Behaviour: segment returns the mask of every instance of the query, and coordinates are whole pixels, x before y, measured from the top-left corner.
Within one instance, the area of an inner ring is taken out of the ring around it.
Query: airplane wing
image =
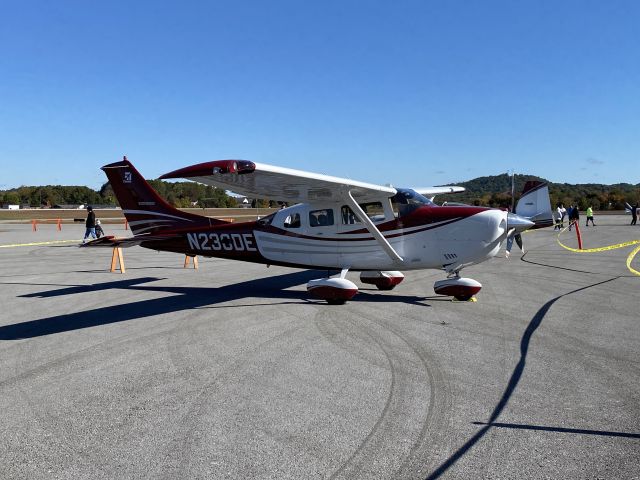
[[[412,188],[416,192],[427,197],[432,197],[439,194],[452,193],[459,193],[465,191],[465,188],[461,186],[440,186],[436,187]]]
[[[229,190],[253,198],[262,198],[293,203],[302,202],[312,203],[316,201],[335,202],[343,201],[349,192],[359,202],[363,202],[379,200],[381,196],[391,197],[397,193],[396,188],[360,182],[348,179],[324,175],[243,160],[219,160],[198,164],[173,171],[159,177],[160,179],[177,178],[185,178],[208,185]]]

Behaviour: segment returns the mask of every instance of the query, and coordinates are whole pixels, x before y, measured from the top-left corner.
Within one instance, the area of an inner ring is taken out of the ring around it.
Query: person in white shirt
[[[557,221],[554,230],[556,229],[560,230],[564,228],[564,219],[566,215],[566,210],[563,204],[559,204],[557,208]]]

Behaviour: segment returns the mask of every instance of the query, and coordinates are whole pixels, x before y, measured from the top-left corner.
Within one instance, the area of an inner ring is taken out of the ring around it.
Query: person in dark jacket
[[[571,205],[566,209],[566,214],[569,221],[568,229],[570,232],[572,228],[572,224],[571,217],[572,219],[572,214],[574,207],[575,206]]]
[[[570,225],[569,230],[571,230],[571,225],[574,224],[578,224],[579,220],[579,211],[578,206],[572,206],[571,211],[569,215],[569,219]]]
[[[639,206],[639,205],[636,201],[636,204],[632,206],[631,211],[632,216],[632,220],[630,225],[636,225],[638,212]]]
[[[85,242],[90,235],[94,239],[96,238],[96,234],[95,230],[96,222],[95,214],[91,206],[87,206],[87,211],[88,213],[86,221],[86,231],[84,236],[83,243]]]

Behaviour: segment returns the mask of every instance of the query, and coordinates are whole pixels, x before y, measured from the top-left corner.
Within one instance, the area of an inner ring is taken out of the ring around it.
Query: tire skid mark
[[[86,460],[86,455],[82,455],[80,449],[74,449],[69,446],[70,442],[64,441],[60,438],[67,439],[72,438],[65,430],[62,423],[57,419],[39,406],[35,404],[31,397],[22,387],[18,387],[18,391],[23,401],[23,405],[26,405],[31,413],[31,417],[42,432],[41,438],[46,439],[47,445],[54,448],[58,457],[76,458],[80,457],[82,460]],[[63,430],[64,434],[61,436],[59,430]],[[51,456],[50,451],[45,454]]]
[[[395,472],[394,476],[403,477],[421,475],[431,464],[436,462],[437,456],[433,456],[430,463],[425,464],[422,450],[429,430],[434,430],[434,436],[444,437],[449,433],[444,430],[444,425],[449,421],[446,412],[450,411],[451,401],[445,378],[435,359],[427,353],[412,344],[400,330],[378,321],[374,320],[377,324],[396,335],[409,347],[420,360],[427,375],[430,387],[429,404],[425,418],[419,433],[400,468]],[[437,445],[442,443],[438,440]]]
[[[145,335],[138,335],[139,332],[131,332],[112,338],[108,338],[102,341],[67,354],[28,370],[21,372],[17,375],[0,381],[0,388],[11,386],[30,377],[36,377],[44,374],[51,369],[65,364],[71,361],[76,361],[102,352],[111,348],[116,348],[131,342],[136,342],[166,335],[167,330],[162,330],[153,332]],[[168,319],[157,326],[163,326],[174,321]],[[30,342],[24,342],[20,345],[28,345]]]
[[[421,451],[424,446],[428,431],[435,428],[439,431],[446,418],[438,413],[447,410],[440,407],[441,389],[435,385],[444,385],[443,373],[427,359],[428,355],[417,348],[397,329],[391,328],[382,321],[375,319],[377,312],[374,307],[367,307],[371,313],[358,321],[344,320],[363,332],[365,341],[372,342],[383,352],[387,360],[393,376],[393,385],[390,391],[384,408],[371,430],[351,455],[330,478],[347,478],[369,474],[378,477],[397,478],[398,474],[413,476],[415,471],[424,469]],[[428,407],[420,415],[420,429],[412,429],[408,434],[414,438],[396,457],[395,465],[387,463],[380,466],[389,475],[383,475],[379,469],[374,471],[376,461],[389,455],[388,447],[397,445],[388,443],[400,434],[391,432],[391,438],[385,437],[385,428],[406,424],[406,413],[411,405],[405,399],[420,397],[422,390],[416,392],[416,387],[426,385],[415,378],[417,369],[430,386]],[[327,321],[320,315],[316,318],[319,330],[332,342],[348,351],[351,350],[338,338],[338,342],[326,329]],[[381,333],[380,328],[389,333],[399,341],[391,342],[389,336]],[[415,363],[409,360],[408,354],[417,359]],[[398,343],[404,344],[405,348],[400,350]],[[446,398],[441,403],[446,404]]]
[[[356,463],[356,459],[371,442],[377,432],[388,415],[397,390],[397,375],[395,365],[388,350],[371,334],[364,332],[366,336],[377,345],[384,354],[387,361],[391,376],[389,384],[389,391],[384,406],[372,428],[364,438],[360,444],[353,452],[329,478],[334,479],[347,473],[347,469],[355,470],[354,473],[363,471],[359,465],[369,459],[363,459]],[[357,327],[353,321],[348,322]]]
[[[314,320],[315,325],[320,334],[330,343],[341,350],[362,361],[380,368],[385,368],[387,364],[385,361],[380,361],[380,356],[377,349],[371,345],[371,343],[366,341],[366,337],[362,334],[358,335],[358,330],[354,329],[347,329],[339,323],[345,323],[347,320],[340,321],[336,320],[331,312],[325,309],[318,308]],[[334,330],[339,332],[337,335]]]
[[[297,325],[285,330],[276,336],[255,345],[249,349],[240,353],[221,366],[219,374],[204,384],[184,393],[183,397],[190,405],[181,415],[181,421],[175,423],[181,427],[164,446],[166,452],[165,457],[166,461],[159,465],[153,476],[160,478],[189,478],[188,473],[192,456],[191,452],[198,442],[197,436],[199,430],[196,425],[203,424],[200,420],[205,413],[204,409],[208,406],[206,394],[213,389],[217,388],[233,373],[239,370],[266,347],[272,344],[282,341],[292,333],[303,328],[303,326]],[[177,451],[179,456],[172,469],[166,467],[171,457],[175,458]]]

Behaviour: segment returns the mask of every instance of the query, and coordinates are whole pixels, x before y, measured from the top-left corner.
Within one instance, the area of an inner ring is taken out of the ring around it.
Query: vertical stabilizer
[[[525,185],[522,195],[516,207],[515,213],[530,220],[536,225],[531,228],[541,228],[554,225],[550,201],[548,184],[537,181],[528,181]]]
[[[158,194],[140,174],[125,156],[122,161],[103,166],[102,169],[106,174],[132,231],[135,235],[144,234],[153,234],[177,228],[206,226],[225,223],[225,222],[181,211],[175,208],[162,199]]]

